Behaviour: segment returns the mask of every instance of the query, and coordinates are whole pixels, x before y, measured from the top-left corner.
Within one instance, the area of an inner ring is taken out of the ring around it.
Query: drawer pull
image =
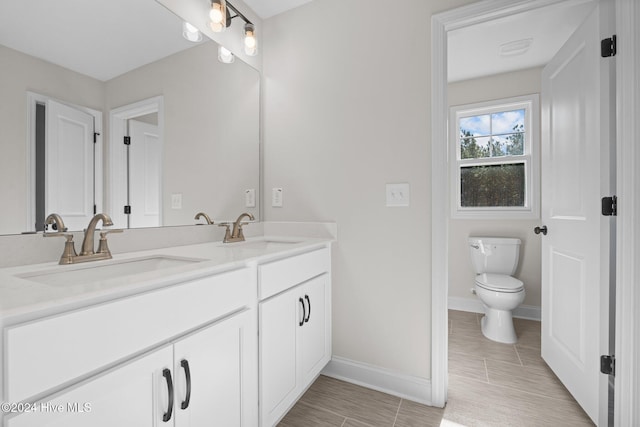
[[[185,399],[181,404],[181,409],[185,410],[189,407],[191,392],[191,378],[189,364],[187,360],[183,359],[180,364],[184,370],[186,379],[186,387],[187,387]]]
[[[299,326],[303,326],[303,325],[305,322],[306,314],[306,310],[303,298],[301,297],[298,299],[302,306],[302,319],[299,323]]]
[[[311,308],[310,299],[308,295],[305,295],[305,300],[307,301],[308,309],[307,315],[304,321],[305,323],[309,321],[311,312]]]
[[[174,391],[172,379],[171,375],[171,371],[166,368],[163,371],[163,377],[165,377],[167,383],[168,393],[168,405],[167,412],[163,416],[163,422],[167,422],[171,419],[172,415],[174,399]]]

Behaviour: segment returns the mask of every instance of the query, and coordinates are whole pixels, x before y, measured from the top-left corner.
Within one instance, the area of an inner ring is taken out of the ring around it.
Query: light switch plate
[[[390,183],[386,185],[386,207],[408,207],[410,204],[410,188],[409,183]]]

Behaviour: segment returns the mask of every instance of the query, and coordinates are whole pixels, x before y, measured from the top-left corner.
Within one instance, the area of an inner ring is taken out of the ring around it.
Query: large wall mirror
[[[0,158],[0,235],[40,231],[45,215],[54,212],[61,214],[69,230],[82,230],[95,211],[109,213],[117,227],[147,227],[195,224],[197,212],[205,212],[214,220],[232,220],[242,212],[249,212],[259,219],[260,160],[259,135],[259,72],[237,58],[229,64],[218,61],[218,45],[211,40],[189,41],[183,37],[183,22],[154,0],[112,0],[105,2],[31,0],[3,2],[0,6],[0,146],[3,154]]]

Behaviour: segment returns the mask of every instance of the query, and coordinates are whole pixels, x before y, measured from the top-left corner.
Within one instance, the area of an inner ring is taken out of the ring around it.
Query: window
[[[477,104],[452,107],[450,117],[451,130],[450,153],[451,163],[452,217],[457,218],[539,218],[539,174],[538,151],[539,115],[537,95],[525,96]]]

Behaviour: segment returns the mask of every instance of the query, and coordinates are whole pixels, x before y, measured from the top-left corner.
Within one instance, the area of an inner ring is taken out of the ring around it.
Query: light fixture
[[[191,24],[187,22],[183,22],[183,34],[182,32],[183,37],[189,41],[194,42],[198,42],[202,41],[202,35],[198,29]]]
[[[244,51],[247,56],[255,56],[257,53],[257,41],[255,25],[248,19],[236,8],[229,2],[225,0],[211,0],[210,21],[210,27],[215,32],[220,32],[231,25],[231,20],[239,16],[244,22],[243,41]],[[221,62],[230,63],[234,59],[228,60],[228,58],[233,58],[233,54],[223,47],[219,47],[218,57]],[[231,16],[229,11],[233,11],[235,15]],[[226,51],[224,53],[222,49]]]
[[[222,32],[230,23],[227,22],[228,14],[226,0],[211,0],[211,8],[209,13],[210,23],[210,28],[215,32]]]
[[[255,33],[255,26],[251,23],[247,22],[244,27],[244,50],[247,55],[251,56],[255,56],[257,53],[257,41]]]
[[[219,44],[218,51],[218,60],[223,63],[230,64],[228,63],[233,63],[235,59],[235,55],[230,51],[223,46]]]

